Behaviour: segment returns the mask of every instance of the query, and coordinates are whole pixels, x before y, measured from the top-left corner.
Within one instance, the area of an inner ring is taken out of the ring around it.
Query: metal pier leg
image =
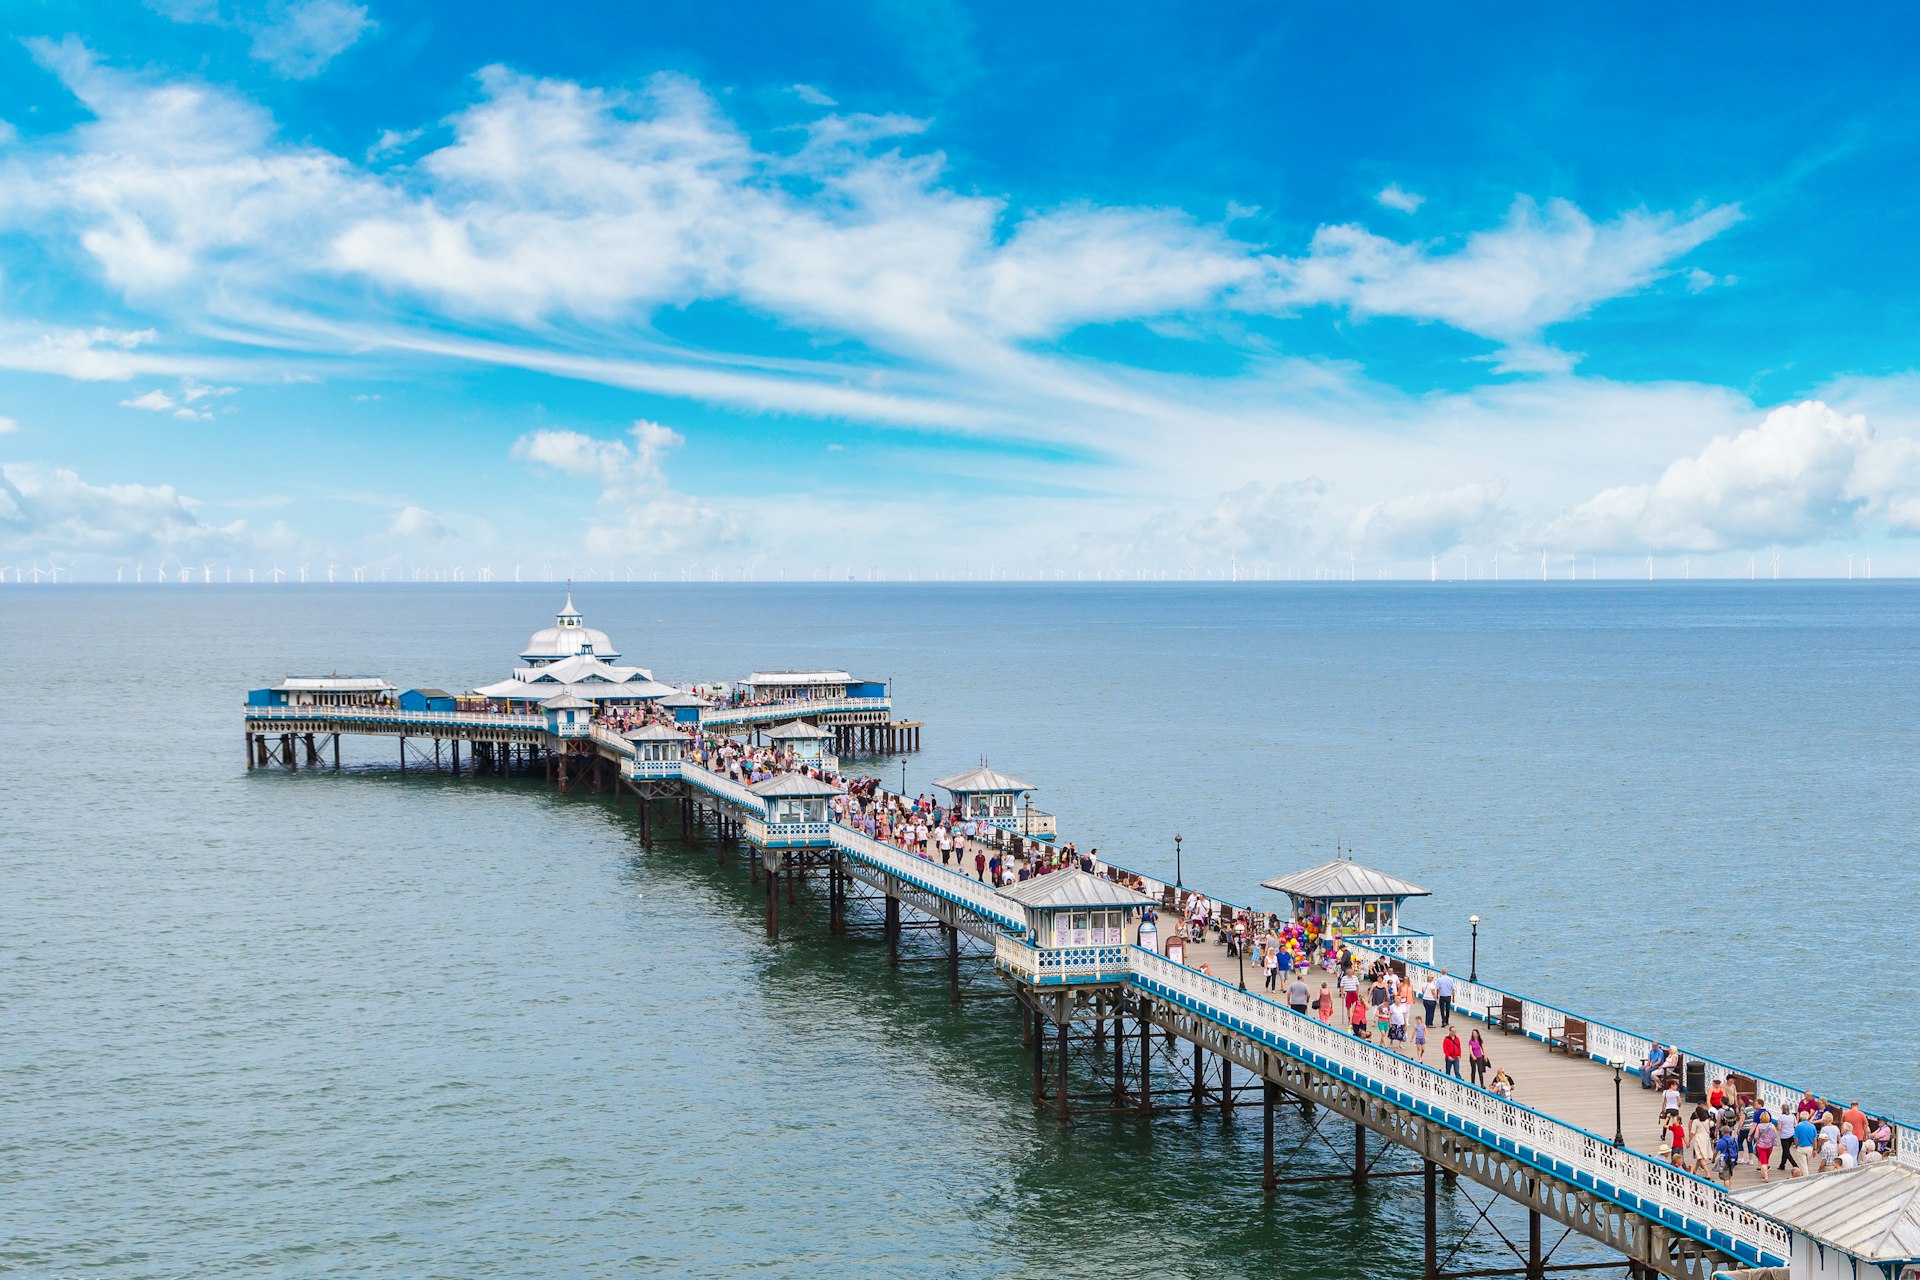
[[[338,773],[341,768],[341,737],[340,733],[334,733],[333,740],[334,771]]]
[[[1233,1116],[1231,1069],[1232,1065],[1229,1059],[1221,1057],[1221,1108],[1223,1121],[1231,1123]]]
[[[1200,1110],[1204,1103],[1204,1092],[1205,1052],[1196,1043],[1192,1050],[1192,1080],[1190,1104],[1195,1111]]]
[[[953,925],[946,925],[942,927],[946,933],[947,947],[947,962],[950,992],[950,1002],[957,1007],[961,1000],[958,931]]]
[[[1113,1016],[1113,1093],[1112,1104],[1118,1110],[1126,1105],[1124,1044],[1124,1005],[1117,996],[1112,1006]]]
[[[247,762],[247,767],[251,772],[255,767],[254,759],[255,755],[254,735],[248,732],[244,737],[244,743]]]
[[[1438,1209],[1437,1166],[1432,1160],[1423,1159],[1424,1246],[1423,1255],[1423,1280],[1437,1280],[1439,1274],[1437,1241],[1438,1221]]]
[[[899,961],[900,922],[899,899],[889,896],[886,903],[884,929],[889,943],[889,963],[896,966]]]
[[[766,876],[766,922],[769,940],[777,940],[779,931],[778,871],[769,871]]]
[[[400,770],[403,775],[406,771],[406,746],[407,740],[404,735],[399,738]]]
[[[1056,1061],[1056,1094],[1055,1109],[1057,1123],[1062,1126],[1069,1124],[1070,1108],[1068,1089],[1068,1026],[1063,1022],[1058,1029],[1058,1051]]]
[[[1143,1117],[1152,1115],[1151,1053],[1150,1038],[1150,1004],[1145,997],[1141,996],[1137,1007],[1139,1043],[1140,1087],[1140,1112]]]
[[[1036,1008],[1026,1010],[1030,1033],[1028,1038],[1032,1053],[1032,1102],[1037,1107],[1042,1103],[1044,1096],[1044,1061],[1045,1039],[1044,1025]]]
[[[1263,1080],[1263,1190],[1269,1197],[1275,1193],[1278,1185],[1275,1160],[1275,1109],[1279,1088],[1270,1080]]]
[[[1367,1131],[1361,1123],[1355,1122],[1354,1162],[1352,1179],[1357,1187],[1365,1187],[1367,1180]]]
[[[459,776],[461,772],[461,761],[460,740],[456,738],[451,740],[451,770],[454,776]]]
[[[1544,1258],[1542,1248],[1542,1216],[1537,1208],[1530,1207],[1528,1217],[1528,1257],[1526,1271],[1527,1280],[1543,1280],[1545,1273]],[[1534,1190],[1533,1181],[1529,1180],[1529,1191]]]

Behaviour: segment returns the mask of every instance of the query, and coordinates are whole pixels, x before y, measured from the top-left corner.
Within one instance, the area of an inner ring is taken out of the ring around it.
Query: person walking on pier
[[[1456,985],[1447,968],[1443,967],[1434,983],[1435,995],[1439,1009],[1441,1025],[1450,1027]]]
[[[1307,984],[1301,977],[1295,976],[1290,982],[1287,994],[1289,1005],[1295,1012],[1307,1017],[1311,998]]]
[[[1778,1142],[1779,1132],[1770,1112],[1762,1110],[1759,1114],[1754,1133],[1754,1149],[1761,1182],[1770,1181],[1770,1165]]]
[[[1331,987],[1323,981],[1318,1000],[1318,1012],[1319,1020],[1324,1024],[1331,1025],[1333,1012],[1334,1000]]]
[[[1268,947],[1263,958],[1263,964],[1266,975],[1266,988],[1270,991],[1276,990],[1280,972],[1280,960],[1277,948]],[[1291,1002],[1293,987],[1289,985],[1289,997]],[[1300,1003],[1304,1006],[1305,998],[1303,993]],[[1301,990],[1304,994],[1304,984],[1300,984]]]
[[[1369,1007],[1364,1000],[1354,998],[1349,1007],[1349,1017],[1352,1034],[1363,1040],[1370,1038],[1368,1029],[1370,1012]]]
[[[1434,1027],[1438,1002],[1437,979],[1430,975],[1422,986],[1420,992],[1421,998],[1424,1008],[1424,1025],[1429,1028]]]
[[[1445,1073],[1457,1079],[1461,1077],[1460,1062],[1462,1047],[1457,1034],[1449,1029],[1442,1040],[1442,1050]]]
[[[1424,1065],[1427,1042],[1427,1024],[1417,1019],[1413,1021],[1412,1028],[1415,1056],[1417,1061]]]
[[[1473,1083],[1484,1088],[1486,1084],[1486,1074],[1490,1063],[1486,1055],[1480,1032],[1477,1028],[1471,1032],[1468,1047],[1469,1065]]]

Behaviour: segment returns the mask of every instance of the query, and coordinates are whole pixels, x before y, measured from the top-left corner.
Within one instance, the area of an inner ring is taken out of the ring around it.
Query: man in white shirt
[[[1450,1022],[1456,988],[1456,983],[1444,966],[1434,984],[1442,1026],[1450,1026]]]

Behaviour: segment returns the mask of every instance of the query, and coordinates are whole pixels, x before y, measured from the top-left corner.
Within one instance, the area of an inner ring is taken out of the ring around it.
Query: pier
[[[737,856],[760,891],[768,938],[873,931],[886,943],[887,963],[941,963],[952,1003],[993,997],[1012,1004],[1031,1063],[1031,1105],[1062,1126],[1083,1115],[1216,1114],[1224,1125],[1251,1114],[1262,1127],[1261,1185],[1274,1197],[1302,1181],[1419,1177],[1425,1209],[1418,1274],[1427,1278],[1606,1270],[1641,1278],[1912,1276],[1899,1232],[1866,1238],[1833,1226],[1837,1205],[1884,1184],[1868,1208],[1913,1216],[1920,1200],[1920,1129],[1897,1123],[1881,1163],[1794,1179],[1790,1197],[1741,1164],[1725,1184],[1667,1161],[1659,1091],[1642,1089],[1639,1071],[1658,1041],[1504,984],[1452,972],[1451,1024],[1463,1039],[1476,1030],[1514,1082],[1509,1096],[1442,1070],[1438,1022],[1419,1062],[1410,1041],[1361,1038],[1348,1031],[1335,972],[1302,971],[1315,997],[1327,985],[1337,1001],[1331,1021],[1295,1010],[1226,934],[1234,920],[1268,918],[1281,910],[1207,895],[1213,930],[1182,938],[1194,891],[1110,862],[1062,858],[1059,819],[1031,808],[1033,785],[982,765],[938,782],[951,796],[936,841],[902,798],[842,767],[845,756],[920,749],[920,722],[894,720],[891,689],[835,671],[755,673],[741,682],[666,686],[641,668],[618,667],[605,634],[585,628],[569,597],[555,626],[535,635],[513,677],[464,695],[398,688],[372,676],[294,677],[249,695],[244,727],[249,769],[340,769],[342,736],[397,739],[399,766],[477,777],[534,771],[562,791],[584,788],[630,801],[643,841],[668,822]],[[1431,937],[1405,928],[1399,908],[1422,890],[1347,862],[1272,882],[1323,914],[1356,966],[1420,988],[1442,975]],[[1510,1268],[1452,1271],[1438,1203],[1470,1186],[1519,1206],[1528,1224]],[[1689,1098],[1710,1079],[1786,1117],[1806,1091],[1683,1045],[1678,1076]],[[1571,1233],[1599,1243],[1615,1260],[1559,1262],[1553,1249]],[[1337,1173],[1294,1156],[1331,1146],[1345,1153]],[[993,884],[980,874],[988,858],[1030,874]],[[934,941],[903,956],[909,933]]]

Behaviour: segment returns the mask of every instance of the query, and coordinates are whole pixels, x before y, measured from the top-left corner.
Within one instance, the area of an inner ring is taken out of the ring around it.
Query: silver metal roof
[[[326,677],[288,677],[272,688],[277,691],[316,691],[339,692],[392,690],[396,688],[383,678],[370,676],[330,676]]]
[[[1043,909],[1105,908],[1129,908],[1153,905],[1155,900],[1113,881],[1076,869],[1039,875],[1001,890],[1002,896],[1027,907]]]
[[[766,798],[787,798],[841,795],[841,789],[818,779],[799,773],[780,774],[748,788],[753,794]]]
[[[753,672],[744,683],[751,686],[789,686],[819,684],[841,684],[853,682],[852,676],[846,671],[817,669]]]
[[[573,710],[594,708],[595,704],[587,699],[563,692],[557,696],[546,700],[539,704],[543,710]]]
[[[832,733],[803,720],[796,720],[777,727],[769,731],[766,736],[774,740],[809,740],[828,739],[834,737]]]
[[[1000,773],[984,765],[977,768],[937,780],[932,785],[956,794],[988,792],[1019,792],[1035,790],[1033,784]]]
[[[1878,1263],[1920,1261],[1920,1172],[1889,1160],[1855,1169],[1774,1182],[1744,1189],[1731,1198],[1799,1233],[1861,1260]]]
[[[704,707],[708,705],[706,701],[688,692],[677,691],[672,694],[664,696],[659,699],[659,706],[672,708],[693,707]]]
[[[1305,870],[1264,881],[1262,886],[1297,898],[1331,899],[1430,896],[1429,890],[1385,873],[1346,860],[1333,860]]]
[[[621,736],[632,741],[678,741],[683,743],[687,741],[687,734],[668,726],[656,724],[648,724],[622,734]]]

